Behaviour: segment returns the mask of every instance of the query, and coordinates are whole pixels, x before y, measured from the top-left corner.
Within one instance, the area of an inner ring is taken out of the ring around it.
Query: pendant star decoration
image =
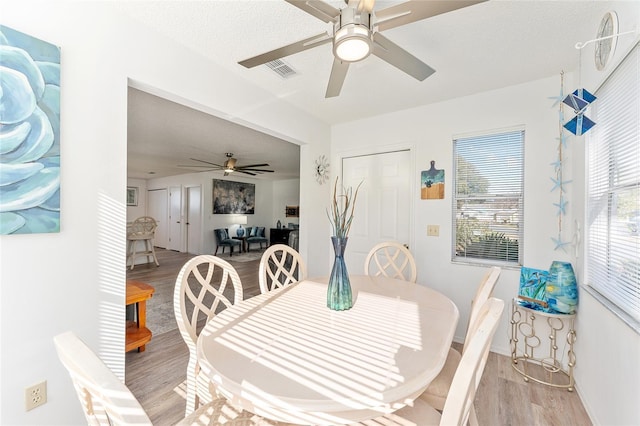
[[[556,189],[560,189],[561,193],[565,192],[564,185],[572,182],[572,180],[567,180],[563,181],[561,177],[559,178],[555,178],[551,177],[552,182],[554,182],[554,186],[552,187],[551,192],[555,191]]]
[[[560,200],[560,202],[558,203],[553,203],[553,205],[558,207],[558,215],[566,215],[566,206],[568,203],[568,201],[564,200],[564,199],[561,195]]]
[[[560,235],[558,235],[558,238],[554,238],[552,237],[551,239],[555,245],[555,246],[554,250],[562,249],[562,250],[566,252],[566,251],[565,247],[572,243],[570,242],[566,242],[562,241],[562,239]]]

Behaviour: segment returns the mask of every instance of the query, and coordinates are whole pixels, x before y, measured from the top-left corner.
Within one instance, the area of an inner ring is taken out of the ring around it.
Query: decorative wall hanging
[[[138,204],[138,188],[136,187],[127,187],[126,200],[127,206],[137,206]]]
[[[60,48],[56,46],[0,24],[0,62],[2,77],[0,81],[0,185],[0,235],[60,232]]]
[[[432,160],[430,169],[426,171],[421,171],[421,199],[444,199],[444,169],[435,169],[435,161]]]
[[[573,108],[576,115],[573,119],[564,124],[564,128],[579,136],[585,133],[592,128],[595,124],[594,122],[584,115],[585,110],[591,103],[597,99],[597,98],[585,89],[578,89],[567,96],[562,102]]]
[[[321,154],[315,162],[315,169],[314,173],[317,181],[321,185],[328,181],[329,175],[329,164],[325,156]]]
[[[299,206],[286,206],[285,209],[285,216],[288,217],[299,217]]]
[[[554,167],[554,176],[551,177],[553,184],[551,191],[559,191],[559,196],[558,203],[552,203],[557,209],[558,221],[557,236],[551,238],[555,245],[554,250],[563,249],[572,242],[563,240],[562,218],[566,213],[566,209],[568,202],[565,197],[566,190],[565,186],[571,182],[571,180],[563,180],[563,150],[566,146],[568,136],[564,132],[564,105],[567,103],[562,100],[566,99],[564,95],[564,72],[561,72],[560,77],[561,82],[560,87],[560,93],[558,97],[552,97],[549,99],[555,99],[553,106],[559,105],[559,133],[557,151],[557,157],[556,161],[550,164]]]
[[[255,184],[213,179],[213,214],[255,214]]]

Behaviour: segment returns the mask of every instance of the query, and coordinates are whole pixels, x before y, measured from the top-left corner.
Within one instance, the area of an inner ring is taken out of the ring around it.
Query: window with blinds
[[[454,156],[454,186],[453,209],[455,228],[453,235],[452,261],[489,264],[520,265],[522,257],[523,215],[523,204],[524,130],[519,129],[492,134],[455,138],[453,142]]]
[[[597,124],[587,136],[587,254],[586,260],[587,284],[636,321],[640,322],[640,104],[640,46],[636,46],[596,92],[597,99],[590,108],[590,115]]]

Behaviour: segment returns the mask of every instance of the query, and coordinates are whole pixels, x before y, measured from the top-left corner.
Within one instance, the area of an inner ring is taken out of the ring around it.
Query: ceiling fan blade
[[[344,62],[334,57],[334,60],[331,72],[330,77],[325,96],[325,98],[335,97],[339,95],[343,84],[349,67],[349,62]]]
[[[450,0],[446,1],[426,1],[414,0],[409,1],[377,11],[376,10],[377,25],[378,31],[382,31],[400,26],[459,9],[477,4],[487,0],[465,1]]]
[[[224,166],[217,164],[213,163],[203,160],[196,159],[194,158],[190,158],[190,160],[195,161],[201,162],[204,163],[218,167],[222,168]]]
[[[199,165],[177,165],[177,167],[186,168],[204,168],[214,170],[211,166]]]
[[[375,5],[375,0],[359,0],[358,6],[357,9],[359,12],[365,11],[367,13],[372,13]]]
[[[275,171],[273,170],[262,169],[246,168],[239,168],[241,169],[236,169],[236,171],[246,171],[263,172],[267,172],[272,173]]]
[[[307,50],[312,48],[332,41],[332,36],[325,32],[291,44],[273,50],[256,56],[239,62],[238,63],[246,68],[250,68],[297,53]]]
[[[255,164],[240,166],[237,167],[237,169],[244,169],[258,167],[262,167],[269,166],[269,164],[265,163],[261,163],[263,164]]]
[[[254,173],[242,170],[237,170],[234,172],[247,174],[249,175],[256,176],[256,173]],[[227,175],[227,173],[224,174]]]
[[[334,22],[340,15],[340,10],[335,8],[324,1],[316,0],[284,0],[317,18],[327,23]]]
[[[373,38],[374,42],[373,54],[415,78],[421,81],[433,74],[435,70],[414,56],[379,33],[375,33]]]

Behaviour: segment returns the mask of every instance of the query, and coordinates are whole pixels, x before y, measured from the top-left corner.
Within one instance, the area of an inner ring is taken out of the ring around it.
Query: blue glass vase
[[[553,311],[566,314],[572,314],[576,312],[578,301],[578,293],[576,277],[570,262],[553,261],[549,269],[549,279],[547,283],[546,295],[549,306]]]
[[[344,254],[348,237],[342,238],[332,236],[331,238],[335,254],[334,262],[328,285],[327,294],[327,307],[333,310],[348,310],[353,306],[350,282],[344,258]]]

